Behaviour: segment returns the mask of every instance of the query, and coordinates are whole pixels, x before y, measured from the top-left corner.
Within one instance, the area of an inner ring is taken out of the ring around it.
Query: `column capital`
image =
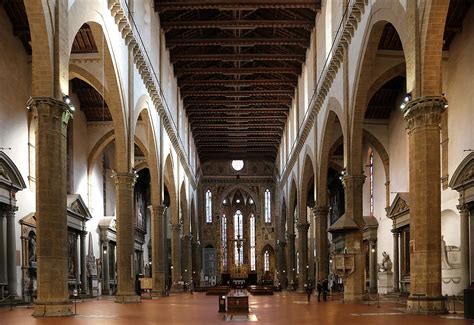
[[[346,190],[361,190],[367,176],[363,175],[346,175],[342,177],[342,181],[343,185]]]
[[[0,207],[0,215],[4,215],[3,214],[7,217],[14,217],[15,213],[18,211],[18,207],[13,205],[1,205],[4,207]]]
[[[178,223],[179,224],[171,224],[171,227],[172,231],[179,232],[182,228],[182,224]]]
[[[400,235],[400,231],[397,229],[392,229],[391,231],[394,237],[395,236],[399,236]]]
[[[411,130],[415,129],[416,127],[430,125],[439,125],[441,119],[441,115],[447,108],[447,99],[443,96],[424,96],[419,98],[412,100],[406,103],[403,112],[405,120],[408,122],[408,128]]]
[[[163,216],[167,208],[165,205],[149,205],[148,208],[149,209],[151,214],[156,216],[157,217]]]
[[[133,187],[135,184],[137,179],[137,175],[135,173],[131,172],[115,172],[115,170],[112,174],[113,179],[114,178],[116,187],[117,186],[128,186]]]
[[[43,115],[47,115],[61,117],[62,122],[66,124],[68,123],[70,118],[72,118],[74,112],[71,106],[60,100],[50,97],[31,97],[27,102],[27,108],[32,111],[36,116]]]
[[[300,223],[297,225],[297,229],[301,232],[307,232],[309,228],[310,224],[306,222],[304,223]]]
[[[281,247],[285,247],[287,243],[286,242],[285,240],[277,240],[277,246]]]
[[[470,205],[467,203],[460,203],[460,204],[456,206],[459,211],[462,217],[463,214],[464,215],[469,216],[470,210]]]
[[[327,217],[329,211],[329,207],[327,206],[314,206],[312,209],[313,214],[315,218],[323,217]]]
[[[286,236],[288,241],[294,241],[294,240],[296,236],[295,234],[291,233],[287,233]]]

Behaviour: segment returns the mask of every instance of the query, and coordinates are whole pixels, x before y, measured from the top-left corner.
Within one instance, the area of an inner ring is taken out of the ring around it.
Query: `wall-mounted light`
[[[71,100],[69,96],[67,95],[63,95],[63,102],[69,105],[71,104]]]
[[[371,249],[372,253],[375,253],[375,248],[373,248]]]
[[[412,94],[411,93],[407,93],[406,95],[405,93],[404,99],[401,105],[400,104],[400,109],[405,109],[406,105],[410,100],[411,102],[412,96]]]

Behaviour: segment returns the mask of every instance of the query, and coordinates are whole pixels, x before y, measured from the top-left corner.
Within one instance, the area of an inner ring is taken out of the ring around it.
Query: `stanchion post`
[[[456,310],[456,295],[453,295],[454,300],[453,313],[456,314],[457,313]]]

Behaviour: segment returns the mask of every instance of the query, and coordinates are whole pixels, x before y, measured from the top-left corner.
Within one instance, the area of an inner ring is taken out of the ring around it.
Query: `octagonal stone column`
[[[135,276],[136,270],[134,270],[134,230],[133,217],[134,213],[133,204],[133,192],[137,174],[129,172],[118,172],[113,175],[115,180],[116,200],[116,216],[117,244],[116,249],[117,253],[117,292],[115,301],[119,303],[128,303],[139,302],[140,298],[135,291]]]
[[[407,103],[404,110],[404,116],[408,124],[409,144],[409,175],[410,197],[410,252],[411,256],[410,263],[410,296],[407,303],[408,309],[417,312],[438,312],[446,310],[441,290],[441,202],[440,159],[440,129],[441,115],[447,103],[445,98],[441,96],[425,96]]]
[[[329,259],[327,229],[327,221],[328,211],[329,211],[327,206],[316,206],[312,209],[315,220],[316,232],[316,256],[317,270],[316,279],[321,281],[328,278],[329,266]]]
[[[347,250],[347,253],[354,255],[354,272],[346,278],[344,285],[344,299],[348,301],[361,301],[365,292],[365,278],[364,274],[365,270],[365,254],[363,250],[363,236],[362,231],[364,224],[362,213],[362,190],[365,179],[365,175],[348,175],[343,177],[343,184],[345,192],[345,210],[346,218],[351,218],[358,227],[358,228],[345,233],[345,246]]]
[[[181,285],[177,282],[182,280],[181,277],[181,234],[182,224],[171,224],[172,231],[171,238],[172,243],[171,244],[172,266],[172,290],[181,290]]]
[[[69,300],[68,285],[67,221],[66,213],[67,199],[66,184],[67,180],[66,171],[66,149],[67,127],[68,121],[72,116],[72,112],[69,106],[63,102],[49,97],[34,97],[29,100],[27,104],[32,111],[37,121],[36,142],[36,209],[37,231],[37,296],[33,316],[64,316],[73,314],[71,301]]]
[[[151,229],[152,251],[152,290],[155,295],[165,295],[165,253],[164,255],[165,245],[164,241],[166,240],[164,230],[164,214],[167,208],[163,205],[154,205],[149,207],[151,215]]]
[[[299,266],[300,274],[298,285],[298,291],[302,292],[305,291],[305,285],[307,284],[308,278],[308,235],[309,223],[301,223],[297,225],[299,236],[299,242],[298,240],[299,247],[298,251],[300,252]]]

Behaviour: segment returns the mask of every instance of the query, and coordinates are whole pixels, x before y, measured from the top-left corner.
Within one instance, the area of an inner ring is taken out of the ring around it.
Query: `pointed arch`
[[[299,215],[299,222],[304,223],[308,222],[307,214],[308,196],[308,192],[312,187],[314,190],[314,165],[311,157],[307,154],[305,157],[301,179],[300,194]]]
[[[179,217],[177,211],[177,193],[175,184],[174,167],[172,157],[169,153],[165,160],[163,175],[164,175],[164,182],[169,194],[170,198],[170,206],[171,222],[176,225],[179,221]]]
[[[325,122],[323,125],[319,157],[319,163],[317,166],[317,187],[316,185],[317,194],[316,201],[319,206],[327,206],[327,175],[331,157],[333,153],[332,149],[334,146],[334,139],[335,123],[343,121],[341,114],[342,112],[341,106],[337,99],[333,98],[327,111]],[[345,137],[344,128],[341,124],[342,133],[341,137],[344,149],[344,141]]]

